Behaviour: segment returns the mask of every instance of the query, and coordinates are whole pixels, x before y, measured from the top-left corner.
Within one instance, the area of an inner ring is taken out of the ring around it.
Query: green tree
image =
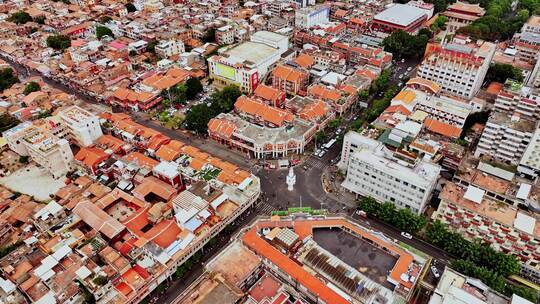
[[[215,34],[216,32],[215,28],[211,28],[207,30],[202,38],[202,41],[206,43],[216,42]]]
[[[40,85],[36,82],[32,81],[26,85],[24,90],[23,93],[25,95],[29,95],[30,93],[40,91],[41,89]]]
[[[194,131],[198,133],[202,133],[206,132],[208,123],[216,115],[209,106],[203,103],[204,104],[199,104],[194,106],[190,108],[186,115],[185,123],[186,129]]]
[[[337,117],[329,122],[328,125],[329,128],[334,129],[338,128],[343,122],[343,118],[341,117]]]
[[[18,125],[20,122],[18,119],[6,113],[7,114],[4,114],[0,115],[0,132],[3,132],[12,128]]]
[[[129,13],[137,11],[137,10],[134,4],[130,2],[128,3],[126,3],[125,6],[128,12]]]
[[[52,36],[48,36],[46,40],[47,46],[53,48],[53,49],[62,51],[70,47],[71,45],[71,41],[69,37],[65,35],[50,35]]]
[[[9,68],[3,68],[5,69],[0,69],[0,93],[4,91],[6,89],[10,88],[11,86],[19,81],[17,77],[13,74],[13,69]]]
[[[153,39],[149,41],[147,45],[146,51],[152,53],[156,54],[155,53],[155,47],[159,42],[158,40],[154,39]]]
[[[517,81],[522,82],[524,78],[522,73],[520,69],[509,64],[502,64],[496,63],[491,65],[487,73],[486,78],[488,82],[494,81],[498,82],[503,83],[509,78]]]
[[[369,97],[369,90],[365,89],[367,90],[364,90],[360,92],[358,92],[358,100],[362,102],[367,102],[367,101]]]
[[[315,141],[319,143],[320,143],[324,142],[327,138],[327,136],[325,132],[323,131],[318,131],[315,135]]]
[[[198,94],[203,91],[203,87],[202,84],[198,78],[196,78],[192,77],[187,80],[185,86],[186,84],[186,98],[189,100],[193,100],[197,95]]]
[[[441,15],[437,17],[433,23],[430,28],[434,31],[437,31],[441,29],[444,30],[445,28],[446,22],[447,24],[448,18],[445,16]]]
[[[108,16],[109,15],[105,15],[100,17],[99,21],[101,24],[105,24],[111,21],[112,21],[112,17]]]
[[[108,36],[112,38],[114,38],[114,35],[112,31],[108,27],[102,26],[97,26],[96,29],[96,37],[99,41],[104,36]]]
[[[394,58],[399,59],[404,58],[415,57],[419,58],[422,57],[425,51],[425,47],[432,34],[424,31],[415,36],[411,35],[405,31],[399,30],[394,32],[383,40],[382,45],[384,48],[384,50],[392,53]]]
[[[32,21],[32,18],[27,12],[23,11],[19,11],[14,13],[6,20],[18,24],[24,24],[28,22]]]
[[[108,278],[105,276],[98,276],[93,279],[93,282],[97,285],[103,286],[104,285],[108,282]]]
[[[34,22],[38,23],[39,24],[43,24],[41,25],[45,24],[45,16],[41,15],[42,16],[36,16],[38,17],[34,18]]]

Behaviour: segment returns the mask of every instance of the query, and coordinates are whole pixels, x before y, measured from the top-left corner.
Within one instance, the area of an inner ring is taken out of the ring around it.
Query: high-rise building
[[[480,89],[488,70],[496,48],[494,43],[485,42],[479,47],[475,44],[466,43],[464,40],[457,43],[451,43],[442,45],[436,44],[427,45],[425,58],[418,70],[418,76],[425,79],[433,81],[439,84],[442,90],[448,93],[468,99],[472,99]]]
[[[316,7],[309,7],[297,10],[295,14],[295,27],[301,29],[308,29],[315,26],[324,24],[329,22],[330,7],[325,6],[320,6]]]
[[[348,157],[346,180],[341,185],[346,189],[358,195],[365,196],[370,196],[381,202],[391,202],[398,208],[408,208],[413,212],[418,214],[423,212],[432,192],[436,185],[441,168],[437,165],[425,161],[408,154],[404,151],[390,151],[381,142],[375,146],[366,138],[357,137],[362,148],[352,152]]]

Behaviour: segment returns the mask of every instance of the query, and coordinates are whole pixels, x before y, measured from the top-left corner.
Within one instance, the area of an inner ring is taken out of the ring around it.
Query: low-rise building
[[[288,95],[295,95],[297,94],[304,95],[306,91],[309,80],[309,74],[302,70],[295,68],[291,66],[283,65],[278,65],[272,72],[272,87],[286,93]]]
[[[13,128],[4,132],[4,135],[11,150],[22,156],[30,156],[32,160],[47,171],[55,178],[60,178],[68,173],[72,168],[73,155],[68,141],[57,137],[40,128],[35,126],[30,122],[26,122]]]
[[[59,115],[63,122],[65,123],[71,138],[81,146],[85,147],[93,144],[97,139],[103,135],[99,121],[97,116],[82,108],[77,106],[72,106],[61,111]]]
[[[466,2],[458,1],[449,6],[441,15],[448,18],[446,25],[446,30],[451,33],[457,32],[457,30],[470,24],[481,17],[485,14],[485,10],[478,4],[471,4]]]
[[[185,52],[185,47],[183,41],[174,39],[169,39],[171,40],[163,40],[158,43],[155,47],[155,54],[161,58],[168,58],[175,55],[181,54]]]
[[[402,30],[412,34],[416,34],[422,26],[424,22],[428,19],[428,15],[424,9],[410,5],[397,3],[374,16],[372,22],[372,30],[381,33],[381,35],[388,35],[393,32],[398,30]]]

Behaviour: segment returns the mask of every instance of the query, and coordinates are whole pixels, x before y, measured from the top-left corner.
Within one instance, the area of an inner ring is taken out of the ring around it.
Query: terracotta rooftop
[[[434,133],[436,133],[453,139],[457,138],[461,135],[462,129],[458,127],[433,119],[428,118],[424,120],[424,127],[428,130]]]

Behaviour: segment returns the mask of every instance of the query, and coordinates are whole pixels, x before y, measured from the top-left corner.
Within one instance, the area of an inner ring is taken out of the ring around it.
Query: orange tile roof
[[[263,84],[259,84],[255,90],[254,93],[255,96],[263,99],[269,101],[273,101],[279,98],[282,93],[282,92],[277,89],[274,88]]]
[[[160,222],[147,232],[144,236],[148,241],[153,241],[157,245],[164,249],[168,247],[176,240],[183,230],[176,224],[175,220],[171,219],[172,220],[164,220]]]
[[[488,94],[489,93],[494,95],[498,95],[501,90],[502,92],[503,87],[504,87],[502,83],[496,82],[491,82],[486,90]]]
[[[167,161],[172,161],[179,157],[181,155],[182,149],[181,151],[182,148],[185,144],[179,141],[175,140],[171,140],[170,142],[164,145],[162,145],[156,153],[156,155],[159,159]]]
[[[209,121],[208,126],[208,130],[212,133],[217,134],[221,137],[226,138],[231,138],[233,133],[236,129],[236,125],[232,122],[228,120],[224,119],[214,118]]]
[[[418,85],[424,87],[428,89],[433,93],[436,93],[440,91],[440,86],[435,82],[423,78],[417,77],[415,77],[410,79],[407,83],[407,85]]]
[[[171,68],[166,72],[166,76],[173,77],[178,79],[182,79],[180,80],[183,81],[187,80],[190,76],[191,75],[190,72],[180,68]]]
[[[123,191],[118,188],[116,188],[110,192],[94,203],[102,210],[121,199],[127,203],[127,204],[131,204],[136,206],[140,208],[145,206],[145,202],[142,201]]]
[[[296,69],[295,68],[282,65],[279,65],[272,71],[272,75],[280,79],[292,82],[298,82],[302,79],[308,77],[307,73],[304,72]]]
[[[195,147],[191,146],[186,146],[182,148],[183,153],[184,153],[191,157],[195,157],[197,155],[195,154],[199,152],[199,149]]]
[[[326,116],[329,110],[329,106],[324,102],[319,100],[311,103],[304,107],[299,113],[299,117],[303,119],[308,120],[317,119]]]
[[[107,149],[110,149],[114,152],[112,153],[116,153],[120,152],[123,147],[126,143],[120,139],[108,134],[106,134],[99,137],[96,142],[98,146],[100,146]]]
[[[319,298],[321,298],[325,303],[340,304],[346,304],[350,303],[327,286],[320,280],[311,274],[267,242],[259,237],[255,227],[244,234],[242,239],[245,244],[259,255],[263,256],[277,266],[281,270],[287,272],[292,279],[298,282]]]
[[[202,160],[197,158],[193,158],[191,161],[189,166],[198,171],[199,171],[208,163]]]
[[[308,68],[312,66],[315,62],[315,60],[309,55],[305,53],[303,53],[294,59],[294,62],[303,68]]]
[[[424,120],[424,125],[426,129],[430,131],[450,138],[457,138],[461,135],[462,129],[458,127],[442,122],[432,119],[428,118]]]
[[[314,85],[308,88],[308,94],[309,94],[314,97],[317,98],[327,101],[329,100],[333,102],[338,102],[342,96],[340,91],[336,89],[332,88],[327,88],[326,86],[320,85]]]
[[[157,151],[161,146],[169,142],[170,140],[170,138],[160,133],[153,136],[152,136],[148,144],[147,148],[153,150],[153,151]]]
[[[133,195],[142,199],[144,197],[151,193],[155,194],[161,198],[165,201],[169,201],[171,199],[175,196],[177,192],[175,188],[169,184],[164,182],[153,176],[145,177],[142,182],[132,191]]]
[[[132,152],[125,156],[126,160],[130,162],[134,162],[141,166],[147,167],[151,171],[159,162],[138,152]]]
[[[186,79],[171,77],[173,76],[165,76],[156,74],[152,76],[145,79],[142,83],[145,85],[161,91],[162,90],[168,89],[184,81]]]
[[[240,96],[235,104],[235,109],[240,112],[242,112],[261,119],[265,121],[273,124],[277,126],[282,126],[286,122],[293,122],[294,116],[288,111],[266,105],[262,103],[249,98],[246,96]]]
[[[416,94],[413,90],[407,89],[400,91],[393,99],[393,101],[400,101],[406,104],[411,104],[416,98]]]
[[[85,166],[89,168],[93,171],[99,163],[109,158],[111,156],[101,149],[94,147],[82,147],[79,151],[74,157],[77,161],[82,162]]]
[[[399,105],[392,105],[388,107],[384,110],[384,113],[400,113],[406,116],[408,116],[412,114],[412,112],[410,111],[402,105],[398,104]]]

